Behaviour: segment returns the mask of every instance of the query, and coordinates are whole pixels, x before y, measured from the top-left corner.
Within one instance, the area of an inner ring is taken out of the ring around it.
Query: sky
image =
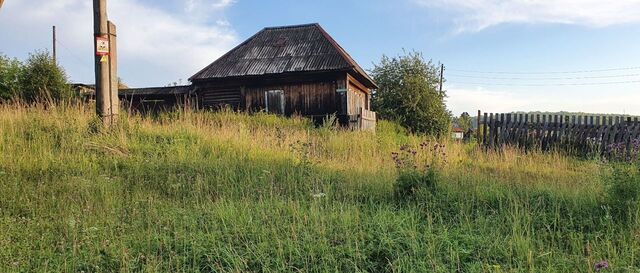
[[[444,64],[448,107],[455,116],[465,112],[553,111],[631,114],[640,114],[640,0],[392,0],[176,0],[108,0],[108,16],[118,27],[119,76],[131,87],[164,86],[171,83],[188,84],[187,79],[208,64],[264,27],[319,22],[350,54],[363,68],[371,70],[383,55],[397,56],[408,50],[421,51],[427,60]],[[57,25],[58,59],[73,82],[93,83],[93,53],[92,0],[6,0],[0,11],[0,53],[23,60],[36,50],[51,50],[51,26]]]

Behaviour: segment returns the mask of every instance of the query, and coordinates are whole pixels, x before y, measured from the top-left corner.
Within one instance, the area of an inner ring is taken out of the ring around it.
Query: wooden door
[[[284,115],[285,111],[285,101],[284,94],[283,90],[271,90],[265,92],[265,110],[269,113],[280,115]]]

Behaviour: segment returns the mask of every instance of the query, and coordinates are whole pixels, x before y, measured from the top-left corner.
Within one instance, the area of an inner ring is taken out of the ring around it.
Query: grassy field
[[[14,105],[0,106],[0,272],[572,272],[594,272],[594,263],[605,260],[610,264],[606,272],[640,272],[640,220],[635,191],[639,176],[632,165],[617,167],[594,160],[569,158],[558,154],[525,154],[509,149],[500,154],[477,151],[473,145],[442,143],[436,148],[436,141],[409,135],[392,123],[380,122],[377,133],[352,132],[312,127],[305,119],[229,113],[172,113],[158,118],[122,117],[118,128],[106,134],[92,117],[93,110],[79,106],[21,108]],[[404,173],[420,173],[427,168],[433,173],[406,184]],[[397,169],[397,163],[417,166],[417,172]]]

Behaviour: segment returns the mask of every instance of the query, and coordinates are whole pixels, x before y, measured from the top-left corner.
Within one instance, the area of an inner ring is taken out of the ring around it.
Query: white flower
[[[321,198],[326,196],[326,194],[324,193],[312,193],[312,197],[315,198]]]

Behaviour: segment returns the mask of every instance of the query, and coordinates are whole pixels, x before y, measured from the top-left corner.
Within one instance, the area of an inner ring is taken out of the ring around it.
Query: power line
[[[75,54],[73,50],[70,49],[61,42],[59,38],[56,40],[57,44],[61,45],[67,54],[72,57],[80,64],[81,64],[88,67],[86,68],[93,68],[92,65],[90,65],[88,61],[82,58]]]
[[[585,73],[604,72],[615,71],[636,70],[640,70],[640,66],[633,67],[612,68],[602,69],[579,70],[569,71],[528,71],[530,72],[522,71],[515,72],[503,71],[486,71],[476,70],[454,69],[449,69],[450,71],[465,72],[469,73],[490,74],[510,74],[514,75],[527,74],[572,74]]]
[[[453,82],[449,84],[455,84],[478,85],[484,85],[507,86],[577,86],[600,85],[608,85],[625,84],[640,83],[640,80],[632,80],[630,81],[626,81],[604,82],[578,83],[559,83],[551,84],[553,83],[548,84],[530,83],[503,83],[469,82]]]
[[[57,40],[56,38],[56,43],[61,46],[64,50],[62,52],[66,56],[70,57],[72,58],[67,58],[67,60],[71,60],[80,65],[81,65],[82,68],[78,70],[83,78],[87,77],[87,79],[91,78],[91,74],[92,73],[88,72],[93,70],[93,66],[86,60],[78,56],[74,51],[70,49],[61,42],[59,38]]]
[[[480,76],[469,75],[453,74],[449,74],[448,77],[453,77],[481,79],[487,79],[491,80],[495,79],[504,80],[568,80],[591,79],[615,78],[632,77],[640,76],[640,74],[629,74],[617,75],[595,76],[590,76],[568,77],[502,77]]]

